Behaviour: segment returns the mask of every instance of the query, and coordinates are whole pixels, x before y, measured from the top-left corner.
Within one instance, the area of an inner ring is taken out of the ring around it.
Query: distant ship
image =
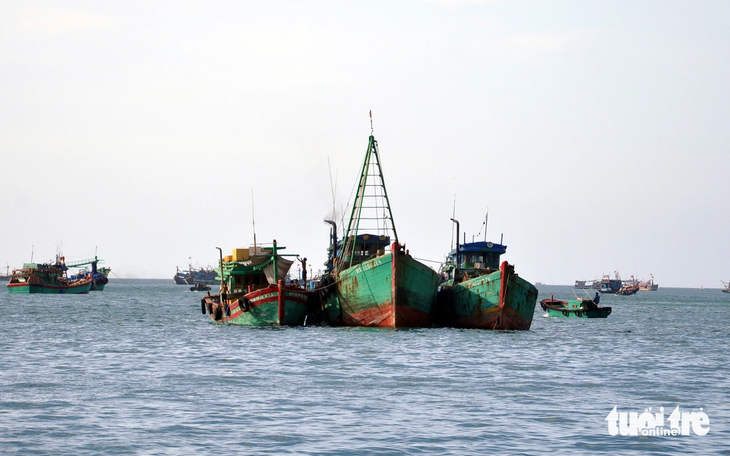
[[[0,275],[0,281],[9,281],[12,276],[11,272],[10,274],[10,269],[8,264],[6,267],[6,274],[4,275]]]
[[[596,289],[600,289],[601,287],[601,281],[599,280],[576,280],[575,283],[574,287],[580,289],[589,289],[593,288]]]
[[[658,284],[655,284],[653,274],[649,274],[651,275],[651,279],[647,281],[642,281],[638,282],[639,290],[642,291],[657,291],[658,287]]]
[[[216,283],[217,273],[213,268],[209,267],[205,268],[193,269],[192,265],[190,265],[188,270],[181,270],[176,267],[176,273],[173,278],[174,282],[179,285],[195,285],[199,283],[208,285]]]
[[[605,274],[599,283],[600,283],[600,288],[596,288],[602,293],[616,293],[623,287],[623,283],[618,272],[614,271],[615,278],[611,279],[609,275]]]

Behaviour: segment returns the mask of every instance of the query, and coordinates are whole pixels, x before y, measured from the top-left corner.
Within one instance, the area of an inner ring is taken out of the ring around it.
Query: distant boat
[[[599,307],[592,299],[580,299],[565,301],[557,300],[552,297],[548,299],[543,299],[540,303],[543,310],[547,312],[549,316],[554,317],[581,318],[606,318],[612,311],[612,307]]]
[[[618,295],[629,295],[636,294],[639,290],[639,286],[635,284],[625,284],[615,293]]]
[[[531,325],[538,294],[536,287],[515,273],[514,267],[505,261],[500,264],[500,256],[506,252],[506,246],[485,241],[458,244],[459,222],[452,219],[457,227],[457,246],[449,255],[442,270],[444,281],[440,286],[434,311],[434,324],[441,326],[478,329],[528,330]]]
[[[8,264],[6,267],[6,274],[4,275],[0,275],[0,281],[9,281],[12,275],[10,272],[10,268]]]
[[[181,271],[177,266],[176,269],[176,273],[173,278],[175,284],[182,285],[186,285],[187,283],[186,279],[187,277],[187,273],[183,271]]]
[[[658,289],[658,284],[655,284],[653,274],[650,274],[651,278],[650,280],[646,281],[642,281],[638,282],[639,290],[642,291],[657,291]]]
[[[92,281],[90,291],[103,291],[106,285],[109,281],[108,276],[112,269],[108,267],[100,267],[97,265],[105,260],[99,260],[96,256],[92,259],[76,261],[67,263],[67,267],[71,268],[90,265],[90,270],[85,267],[77,272],[76,274],[71,276],[73,278],[84,276],[88,276]]]
[[[598,289],[600,288],[600,281],[598,280],[576,280],[574,286],[575,288],[582,289],[589,289],[593,288]]]
[[[75,278],[69,278],[67,275],[67,268],[64,257],[58,255],[54,264],[25,263],[21,269],[15,269],[7,286],[10,293],[38,294],[77,294],[88,293],[91,287],[92,279],[86,276]]]
[[[211,284],[215,284],[217,280],[217,273],[212,267],[194,269],[190,264],[189,269],[181,271],[177,266],[176,269],[176,273],[173,278],[174,282],[179,285],[195,285],[196,283]]]
[[[251,249],[234,249],[234,255],[221,258],[220,267],[221,286],[219,294],[206,296],[200,300],[202,313],[208,313],[214,322],[251,326],[303,326],[307,313],[307,305],[310,292],[295,284],[285,284],[284,280],[293,261],[285,258],[278,252],[286,247],[278,247],[275,239],[271,248],[262,248],[256,245]]]
[[[332,237],[328,267],[330,273],[323,278],[317,291],[321,304],[321,311],[324,319],[335,325],[379,327],[432,327],[432,309],[435,302],[439,277],[436,271],[415,259],[398,238],[386,189],[379,157],[378,144],[371,131],[348,226],[343,239],[338,243],[336,230]]]
[[[616,290],[616,295],[632,295],[637,293],[640,289],[639,282],[635,279],[633,275],[632,275],[630,280],[622,281],[621,286],[617,292]]]
[[[725,282],[721,280],[722,283],[724,288],[723,287],[722,292],[730,293],[730,282]]]
[[[211,287],[208,285],[201,283],[197,283],[195,286],[191,287],[190,286],[190,291],[207,291],[211,290]]]
[[[600,282],[600,288],[597,289],[602,293],[616,293],[620,290],[623,285],[622,281],[618,272],[615,270],[613,279],[611,279],[609,275],[605,274]]]

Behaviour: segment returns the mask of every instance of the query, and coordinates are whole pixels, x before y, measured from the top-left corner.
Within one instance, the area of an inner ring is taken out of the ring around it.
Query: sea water
[[[601,305],[614,308],[608,319],[547,318],[538,304],[530,331],[499,332],[482,330],[434,329],[400,330],[332,327],[256,328],[214,324],[200,309],[201,294],[165,281],[112,279],[104,291],[81,295],[15,295],[0,290],[0,454],[132,455],[225,454],[454,454],[627,454],[728,453],[730,449],[730,362],[727,333],[730,326],[730,295],[717,289],[667,289],[627,296],[602,295]],[[615,406],[620,413],[663,412],[667,419],[674,409],[707,415],[706,434],[648,436],[610,435],[607,418]],[[540,286],[540,298],[568,299],[584,293],[567,286]]]

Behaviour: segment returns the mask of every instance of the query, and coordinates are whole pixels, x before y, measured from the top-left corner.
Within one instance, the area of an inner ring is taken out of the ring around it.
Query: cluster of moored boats
[[[632,274],[630,280],[622,280],[617,270],[613,279],[608,275],[603,275],[602,280],[575,280],[575,288],[586,289],[592,288],[597,290],[602,293],[606,293],[622,295],[629,295],[637,293],[639,291],[657,291],[659,285],[654,283],[653,273],[650,280],[642,281],[636,280]]]
[[[484,241],[459,244],[450,253],[443,267],[438,272],[414,258],[397,235],[381,169],[377,142],[371,133],[350,218],[342,239],[338,239],[337,224],[331,220],[331,238],[326,273],[315,281],[308,282],[306,276],[306,258],[281,253],[285,249],[275,241],[269,246],[256,245],[242,249],[235,249],[225,258],[221,249],[219,271],[220,293],[201,298],[201,310],[215,322],[248,325],[290,325],[319,324],[376,327],[421,327],[442,326],[464,328],[507,329],[525,330],[530,328],[538,294],[536,287],[518,275],[513,265],[499,260],[507,248],[503,244]],[[303,283],[284,280],[294,257],[303,262]],[[454,219],[458,238],[460,234],[458,222]],[[377,208],[378,213],[369,213],[371,208]]]
[[[7,287],[9,292],[14,293],[34,294],[38,293],[47,294],[82,294],[91,291],[102,291],[108,282],[107,276],[112,270],[107,267],[99,267],[98,263],[104,262],[96,257],[92,259],[66,263],[64,256],[57,255],[55,261],[51,263],[25,263],[22,268],[14,269],[8,279]],[[73,268],[78,268],[76,272],[69,273]]]

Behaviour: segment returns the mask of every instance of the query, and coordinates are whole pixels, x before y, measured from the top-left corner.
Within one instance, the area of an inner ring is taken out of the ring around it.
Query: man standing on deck
[[[599,304],[600,300],[600,296],[598,292],[596,292],[595,296],[593,300],[593,301],[595,304]]]

